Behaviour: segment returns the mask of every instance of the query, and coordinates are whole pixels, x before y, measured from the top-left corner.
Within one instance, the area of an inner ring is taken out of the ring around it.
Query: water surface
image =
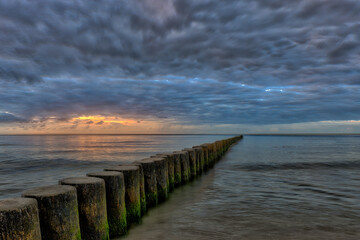
[[[243,140],[233,147],[215,167],[196,181],[175,191],[169,201],[150,211],[143,219],[143,223],[132,229],[125,240],[146,239],[220,239],[348,239],[360,239],[360,151],[358,147],[360,143],[360,137],[329,137],[293,136],[245,136]]]
[[[245,136],[243,140],[233,146],[220,162],[214,168],[193,182],[174,191],[168,201],[149,211],[140,225],[133,227],[124,239],[128,240],[147,239],[167,239],[171,240],[190,239],[287,239],[360,239],[360,147],[360,136]],[[217,135],[93,135],[81,135],[77,136],[0,136],[0,198],[20,195],[23,190],[35,186],[53,184],[63,177],[84,175],[88,172],[99,170],[121,162],[127,162],[147,157],[155,153],[178,150],[187,147],[230,137]]]
[[[34,187],[56,184],[61,179],[66,177],[83,176],[90,172],[98,171],[123,162],[130,162],[149,157],[154,154],[164,152],[181,150],[183,148],[231,137],[228,135],[34,135],[30,136],[0,136],[0,199],[11,197],[19,197],[24,190]]]

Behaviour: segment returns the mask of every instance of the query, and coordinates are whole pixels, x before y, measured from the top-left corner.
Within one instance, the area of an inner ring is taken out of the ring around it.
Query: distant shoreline
[[[189,135],[189,136],[193,135],[194,136],[199,136],[203,135],[204,136],[215,135],[234,136],[239,135],[241,134],[230,134],[226,133],[222,134],[217,133],[215,134],[179,134],[175,133],[161,134],[145,134],[147,133],[141,134],[95,134],[91,133],[89,134],[0,134],[0,136],[88,136],[94,135],[99,136],[103,135],[106,136],[119,136],[144,135],[165,136],[172,136],[170,135],[177,136],[175,135],[184,136]],[[360,136],[360,133],[244,133],[241,135],[251,136]]]
[[[360,136],[360,133],[308,133],[287,133],[281,134],[265,133],[263,134],[243,134],[245,137],[245,135],[248,136]]]

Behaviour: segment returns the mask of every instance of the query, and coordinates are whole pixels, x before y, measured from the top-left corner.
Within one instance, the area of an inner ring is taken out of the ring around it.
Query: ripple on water
[[[142,224],[132,229],[126,239],[224,239],[355,239],[360,239],[360,182],[358,178],[360,171],[357,155],[352,153],[348,158],[336,159],[325,161],[330,153],[328,147],[323,149],[319,142],[317,156],[307,155],[306,149],[312,147],[311,141],[305,139],[309,146],[301,141],[290,140],[295,147],[288,146],[284,149],[297,149],[308,162],[301,162],[299,158],[288,156],[286,152],[279,153],[274,146],[282,143],[288,145],[288,139],[283,138],[277,141],[260,139],[266,155],[266,160],[259,158],[256,147],[259,143],[255,137],[245,137],[243,141],[233,147],[223,160],[217,164],[215,168],[191,184],[175,191],[169,201],[150,211],[144,219]],[[345,151],[340,154],[347,155],[346,148],[339,147]],[[269,156],[275,158],[274,162],[269,162]],[[327,144],[334,141],[325,139]],[[340,150],[333,148],[339,155]],[[320,154],[327,154],[326,158]]]

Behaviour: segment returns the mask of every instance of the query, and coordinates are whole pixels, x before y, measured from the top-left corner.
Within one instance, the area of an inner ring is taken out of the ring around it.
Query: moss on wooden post
[[[100,172],[88,173],[87,176],[91,177],[95,177],[103,179],[105,181],[106,195],[107,217],[108,219],[110,236],[112,237],[124,235],[127,233],[126,209],[125,202],[125,186],[123,173],[119,172],[111,171],[104,171]]]
[[[205,163],[207,167],[207,169],[212,168],[214,165],[214,160],[213,158],[211,145],[210,143],[207,143],[200,145],[203,149],[204,154],[205,152],[205,159],[206,159]]]
[[[78,206],[76,188],[72,186],[58,185],[41,187],[28,190],[23,193],[23,197],[33,198],[37,200],[38,204],[41,231],[42,239],[47,239],[60,240],[64,239],[75,240],[81,240]]]
[[[216,147],[216,152],[215,161],[218,161],[222,155],[223,153],[223,146],[222,141],[217,141],[214,143]]]
[[[201,145],[199,146],[201,147],[203,151],[204,161],[204,169],[205,171],[209,169],[209,155],[207,146]]]
[[[166,158],[152,158],[155,164],[155,169],[157,185],[158,201],[160,203],[164,201],[168,198],[168,179],[168,166]]]
[[[139,173],[140,191],[140,197],[141,213],[142,217],[147,211],[147,203],[146,198],[144,174],[143,169],[141,164],[136,161],[129,163],[122,163],[118,165],[121,166],[132,166],[134,165],[139,166]]]
[[[138,166],[139,166],[139,170],[140,184],[140,196],[141,212],[142,216],[146,213],[147,209],[146,194],[145,189],[145,185],[144,174],[143,169],[141,164],[133,163],[134,164]]]
[[[152,158],[148,158],[135,162],[141,164],[143,169],[144,175],[144,181],[146,198],[147,206],[148,208],[156,206],[158,203],[158,196],[157,187],[156,172],[155,170],[156,166],[155,162]]]
[[[191,180],[195,179],[197,175],[197,168],[198,170],[197,164],[196,153],[195,149],[191,148],[186,148],[182,150],[185,151],[187,151],[189,155],[190,169],[191,176]]]
[[[199,146],[193,146],[195,147],[191,147],[195,150],[196,155],[197,167],[198,169],[197,170],[199,176],[204,170],[204,168],[205,164],[203,151],[201,147]]]
[[[109,239],[109,227],[107,219],[106,196],[105,183],[103,179],[91,177],[74,177],[72,178],[68,178],[62,179],[59,183],[62,185],[70,185],[75,187],[77,191],[77,195],[79,214],[81,234],[82,239],[98,239],[105,240]]]
[[[174,165],[174,184],[175,188],[180,186],[182,183],[182,176],[181,159],[181,154],[179,153],[173,153]]]
[[[162,157],[167,159],[168,163],[168,189],[170,193],[174,188],[175,187],[174,184],[175,179],[174,170],[174,158],[173,153],[161,153],[151,157]]]
[[[141,212],[140,189],[140,170],[139,166],[135,165],[128,165],[126,166],[113,166],[115,167],[105,169],[105,171],[117,171],[122,172],[124,176],[125,188],[126,189],[125,194],[125,199],[127,216],[127,220],[128,228],[135,223],[140,223],[141,219]]]
[[[27,198],[11,198],[9,199],[0,200],[0,239],[9,240],[41,240],[39,217],[37,201],[35,199]]]
[[[178,154],[180,155],[181,169],[182,184],[185,184],[189,182],[191,173],[190,170],[190,166],[189,155],[187,151],[178,151],[173,153]]]

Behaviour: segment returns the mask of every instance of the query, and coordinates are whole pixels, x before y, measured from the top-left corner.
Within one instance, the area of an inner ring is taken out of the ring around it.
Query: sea
[[[176,189],[170,196],[169,200],[150,210],[143,218],[141,223],[131,228],[128,234],[120,239],[167,239],[171,240],[192,239],[314,239],[360,239],[360,135],[245,135],[243,140],[232,146],[220,161],[211,169],[191,183]],[[54,184],[64,177],[81,176],[126,162],[142,159],[158,153],[179,150],[188,147],[231,137],[231,135],[28,135],[26,136],[0,136],[0,199],[19,197],[25,189]]]

